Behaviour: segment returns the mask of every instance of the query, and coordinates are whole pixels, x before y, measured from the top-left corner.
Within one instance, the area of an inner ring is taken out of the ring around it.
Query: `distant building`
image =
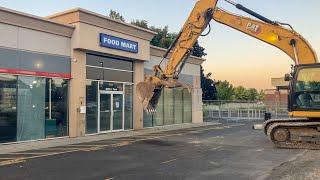
[[[266,89],[265,92],[265,97],[263,101],[266,106],[267,106],[267,110],[270,112],[272,112],[275,114],[279,114],[277,113],[287,111],[288,101],[288,92],[289,82],[284,81],[284,78],[272,78],[271,81],[271,83],[273,87],[272,89]]]

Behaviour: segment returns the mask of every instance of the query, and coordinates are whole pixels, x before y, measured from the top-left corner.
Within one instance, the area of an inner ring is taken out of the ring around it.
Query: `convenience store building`
[[[150,41],[155,36],[154,32],[112,19],[93,12],[77,8],[43,18],[4,8],[0,8],[0,143],[17,142],[62,137],[76,137],[94,134],[104,133],[183,123],[197,123],[202,122],[202,107],[200,79],[200,66],[205,59],[190,57],[181,76],[181,81],[193,85],[193,90],[166,89],[161,96],[157,114],[152,115],[144,114],[142,106],[135,95],[135,86],[138,82],[143,81],[145,75],[150,74],[153,66],[160,62],[165,50],[160,48],[151,46]]]

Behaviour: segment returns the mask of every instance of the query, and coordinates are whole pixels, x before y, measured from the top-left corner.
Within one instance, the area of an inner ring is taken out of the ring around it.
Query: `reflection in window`
[[[129,71],[133,71],[133,62],[127,60],[115,58],[109,57],[99,56],[97,55],[87,54],[86,63],[91,66],[102,67],[107,68],[124,70]]]
[[[87,79],[94,80],[112,81],[121,82],[128,82],[132,83],[133,81],[133,73],[131,72],[125,72],[114,70],[105,70],[97,68],[87,67],[86,70]]]
[[[17,83],[17,78],[16,76],[8,75],[0,75],[0,143],[17,141],[16,140],[17,122],[17,107],[16,103],[17,95],[16,89]]]
[[[295,89],[296,87],[296,92],[303,91],[320,91],[320,68],[304,68],[306,69],[301,69],[298,73],[297,81]]]
[[[51,79],[40,77],[22,76],[0,75],[0,143],[5,142],[20,141],[35,140],[56,137],[68,136],[68,80],[60,79]]]
[[[133,129],[133,86],[131,85],[125,85],[125,117],[124,124],[125,130],[132,129]]]
[[[47,138],[54,137],[59,137],[68,136],[68,80],[58,79],[47,79],[46,82],[46,126],[45,124],[46,130],[45,128]]]
[[[144,112],[144,127],[160,126],[167,125],[186,123],[191,123],[192,121],[192,104],[191,93],[186,89],[167,89],[165,88],[162,92],[162,93],[159,100],[157,108],[156,113],[150,114]]]
[[[98,82],[96,81],[89,81],[88,79],[86,87],[86,111],[87,109],[86,118],[86,133],[89,134],[97,133],[98,131],[97,126],[98,128]]]
[[[294,101],[294,108],[301,109],[308,109],[319,110],[320,108],[320,68],[304,68],[306,69],[301,69],[298,73],[297,81],[295,86]]]
[[[295,108],[301,109],[305,109],[318,110],[320,109],[320,93],[309,93],[303,92],[305,93],[295,93],[294,97],[295,101],[294,100],[295,104],[294,103]]]
[[[18,106],[17,111],[17,141],[21,141],[41,139],[45,139],[45,91],[46,83],[45,78],[36,77],[32,77],[18,76],[18,95],[17,102]]]

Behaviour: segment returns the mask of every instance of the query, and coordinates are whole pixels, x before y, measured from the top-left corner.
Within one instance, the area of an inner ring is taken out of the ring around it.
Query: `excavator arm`
[[[213,17],[214,20],[220,23],[235,29],[246,34],[278,48],[284,52],[297,64],[312,64],[317,63],[317,58],[316,54],[309,43],[299,34],[295,30],[291,29],[285,27],[279,23],[266,20],[267,22],[260,21],[230,13],[226,11],[216,7]]]
[[[163,60],[168,59],[164,69],[160,68],[163,61],[158,65],[153,68],[154,75],[145,77],[145,81],[138,84],[137,87],[137,94],[143,105],[145,110],[149,112],[154,112],[156,108],[162,89],[166,87],[170,88],[183,87],[188,87],[178,83],[178,79],[184,65],[189,56],[192,54],[192,48],[205,29],[209,26],[212,19],[228,26],[280,49],[293,59],[296,64],[312,64],[317,63],[317,58],[316,54],[308,42],[303,37],[293,30],[293,29],[290,25],[273,21],[239,4],[234,3],[230,0],[224,0],[235,6],[239,9],[259,19],[257,20],[229,13],[221,9],[216,7],[218,0],[199,0],[196,4],[194,8],[179,34],[179,35],[165,54]]]
[[[207,27],[212,19],[213,13],[216,6],[218,0],[199,0],[194,7],[189,17],[175,40],[165,54],[160,64],[153,67],[154,75],[145,77],[145,81],[138,84],[137,87],[137,94],[145,109],[149,112],[154,112],[156,108],[161,92],[164,87],[172,88],[177,87],[188,87],[177,82],[180,74],[188,58],[192,53],[194,45],[203,32]],[[168,59],[167,63],[162,70],[161,65],[165,59]]]

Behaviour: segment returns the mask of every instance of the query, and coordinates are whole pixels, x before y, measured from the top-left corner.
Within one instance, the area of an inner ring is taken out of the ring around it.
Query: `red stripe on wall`
[[[0,67],[0,73],[15,74],[36,76],[51,77],[62,78],[69,79],[71,78],[71,74],[67,73],[57,73],[45,72],[31,71],[16,69],[1,69]]]

